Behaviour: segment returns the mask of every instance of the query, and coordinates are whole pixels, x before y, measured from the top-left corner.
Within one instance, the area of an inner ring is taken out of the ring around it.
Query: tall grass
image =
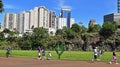
[[[86,61],[91,61],[94,57],[93,56],[93,52],[88,52],[74,51],[66,51],[62,54],[61,59],[62,60],[71,60]],[[10,56],[13,57],[30,58],[37,58],[38,55],[36,50],[12,50]],[[104,62],[108,62],[111,61],[112,56],[112,52],[104,52],[104,54],[103,55],[99,57],[100,61]],[[57,60],[58,60],[58,56],[56,52],[54,51],[50,51],[52,55],[52,59]],[[0,50],[0,55],[1,57],[5,56],[5,52],[7,51],[4,50]],[[118,58],[118,62],[120,62],[120,52],[117,52],[117,55],[119,55]],[[49,51],[46,51],[46,58],[47,56]]]

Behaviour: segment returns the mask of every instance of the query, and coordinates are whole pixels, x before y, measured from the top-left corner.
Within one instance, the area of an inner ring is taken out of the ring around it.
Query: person
[[[117,62],[117,58],[116,49],[114,47],[112,59],[109,63],[112,64],[112,62],[116,62],[114,63],[119,64]]]
[[[95,58],[91,60],[94,61],[95,60],[96,62],[97,58],[97,52],[98,54],[97,49],[97,47],[93,47],[94,57]]]
[[[10,54],[10,48],[9,46],[6,50],[6,57],[8,58]]]
[[[52,55],[51,52],[48,52],[48,60],[52,59]]]
[[[98,52],[98,57],[102,56],[103,52],[103,50],[99,49]]]
[[[46,54],[44,49],[42,49],[42,57],[45,61],[46,57],[45,56]]]
[[[98,54],[99,58],[102,54],[102,52],[99,48]]]
[[[37,48],[38,52],[38,60],[41,60],[41,56],[40,52],[41,50],[40,46]]]

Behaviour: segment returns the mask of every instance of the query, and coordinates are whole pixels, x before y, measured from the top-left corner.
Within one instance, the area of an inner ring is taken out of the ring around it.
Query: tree
[[[39,37],[43,37],[43,38],[48,36],[48,31],[45,29],[41,27],[39,28],[34,28],[33,33],[33,35],[35,35]]]
[[[116,26],[117,25],[113,22],[104,22],[104,24],[103,24],[101,29],[99,33],[101,37],[100,38],[100,39],[102,43],[103,44],[105,45],[102,45],[106,48],[108,48],[108,46],[111,47],[110,46],[115,46],[115,33],[117,29]],[[113,41],[114,43],[112,43]],[[115,47],[112,47],[113,48]],[[111,49],[111,50],[112,50],[113,49]],[[109,48],[109,49],[110,49],[110,48]]]
[[[0,34],[0,41],[4,40],[4,35],[1,31]]]
[[[58,56],[58,58],[59,60],[64,51],[64,46],[59,44],[57,46],[56,44],[55,50]]]
[[[81,28],[81,32],[82,34],[87,32],[87,28],[84,26],[79,27]]]
[[[57,35],[61,35],[63,33],[62,30],[63,29],[58,29],[55,34]]]
[[[24,33],[22,38],[23,39],[19,38],[19,45],[21,49],[28,50],[32,49],[32,45],[31,36],[31,34],[27,32],[25,33]]]
[[[44,48],[47,47],[47,43],[48,31],[45,29],[41,27],[39,28],[34,28],[32,36],[32,44],[33,42],[32,48],[36,48],[36,47],[40,46]]]
[[[81,29],[80,31],[80,26],[77,24],[73,24],[71,28],[74,32],[79,33],[80,33]]]
[[[3,33],[10,33],[10,30],[6,28],[3,30]]]
[[[88,29],[88,32],[99,32],[101,28],[102,27],[98,24],[94,24],[96,25],[90,25]]]
[[[15,33],[16,35],[17,33],[13,31],[8,30],[10,29],[5,28],[2,32],[7,40],[11,42],[13,42],[15,37]]]
[[[57,43],[57,38],[54,36],[49,36],[47,39],[47,49],[52,50],[53,50]]]
[[[113,34],[114,34],[117,29],[115,23],[113,22],[105,22],[102,26],[101,30],[100,30],[99,34],[105,38],[107,38]]]
[[[87,28],[82,25],[74,24],[73,24],[71,28],[72,30],[73,31],[79,34],[79,35],[86,32],[87,30]]]
[[[64,38],[68,38],[66,39],[70,40],[75,38],[75,32],[70,29],[71,28],[64,27],[63,30],[64,34]]]

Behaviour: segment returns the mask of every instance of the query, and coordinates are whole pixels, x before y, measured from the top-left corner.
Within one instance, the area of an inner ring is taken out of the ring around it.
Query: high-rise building
[[[8,13],[4,15],[4,27],[13,31],[14,30],[16,29],[17,23],[17,14],[13,13]]]
[[[57,28],[58,29],[63,29],[63,27],[67,27],[66,21],[67,23],[67,18],[56,17],[58,18],[56,18],[57,20],[57,24],[56,22]],[[74,22],[74,18],[70,18],[70,27],[72,27],[72,25],[73,25],[75,21]]]
[[[48,8],[47,10],[45,6],[41,6],[39,7],[35,7],[34,10],[30,10],[30,27],[31,29],[34,28],[38,27],[49,28],[49,13]]]
[[[48,30],[49,26],[49,11],[43,6],[39,7],[35,7],[33,10],[27,11],[22,11],[20,14],[19,12],[18,21],[19,19],[18,23],[17,28],[18,26],[18,31],[22,34],[26,32],[29,32],[33,29],[39,27],[47,28]]]
[[[120,13],[120,0],[118,0],[118,6],[117,4],[118,9],[118,13]]]
[[[89,26],[92,25],[93,25],[97,22],[93,19],[92,18],[89,22]]]
[[[55,12],[51,11],[50,10],[49,17],[49,28],[55,28],[55,19],[56,17]]]
[[[32,29],[34,28],[34,17],[35,19],[34,14],[34,10],[30,10],[30,25],[29,25],[31,30]]]
[[[61,16],[62,18],[66,18],[67,19],[66,24],[69,29],[71,24],[70,23],[71,13],[71,9],[69,8],[62,8],[61,11]]]
[[[58,23],[57,21],[57,29],[64,29],[62,28],[68,26],[66,24],[67,18],[63,18],[59,17],[57,19]]]
[[[25,11],[23,11],[19,13],[18,16],[18,23],[17,27],[18,25],[18,30],[20,34],[23,34],[24,32],[24,28],[25,16]]]
[[[24,34],[22,33],[29,32],[31,30],[30,27],[30,12],[28,11],[23,11],[19,13],[18,18],[19,22],[18,20],[18,26],[17,24],[18,28],[19,33]]]
[[[36,7],[32,10],[28,11],[23,11],[18,14],[11,13],[9,14],[5,14],[4,20],[4,24],[5,28],[12,29],[17,29],[15,30],[19,31],[20,34],[22,34],[26,32],[30,32],[35,28],[42,27],[46,29],[46,31],[47,29],[49,33],[52,32],[53,32],[54,35],[57,29],[61,29],[65,26],[69,28],[73,25],[71,24],[74,24],[74,18],[71,18],[71,9],[69,8],[63,8],[62,7],[61,12],[60,14],[57,18],[54,11],[50,11],[44,6],[39,6],[41,7]]]
[[[120,20],[120,13],[113,13],[105,15],[104,16],[104,22],[111,22],[115,21],[119,22]]]
[[[117,12],[119,13],[113,13],[105,15],[104,16],[104,22],[115,22],[113,21],[117,22],[118,26],[118,29],[120,29],[120,0],[117,1],[118,3],[117,2],[118,6],[117,4],[118,11]]]
[[[24,28],[23,26],[24,30],[23,29],[24,33],[27,32],[29,32],[31,30],[29,24],[30,26],[30,12],[28,11],[27,10],[24,14]]]
[[[72,27],[72,26],[75,22],[74,18],[71,18],[70,21],[70,27]]]
[[[34,28],[39,27],[38,23],[39,25],[39,7],[35,7],[34,10],[34,15],[30,15],[34,17],[34,23],[33,21],[34,25]]]
[[[39,9],[39,25],[38,23],[39,27],[48,28],[49,28],[49,13],[48,8],[47,10],[45,6],[41,6]]]

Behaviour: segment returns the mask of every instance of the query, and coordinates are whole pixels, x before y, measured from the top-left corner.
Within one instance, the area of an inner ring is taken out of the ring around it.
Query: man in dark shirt
[[[8,58],[10,54],[10,48],[9,46],[6,50],[6,57]]]

